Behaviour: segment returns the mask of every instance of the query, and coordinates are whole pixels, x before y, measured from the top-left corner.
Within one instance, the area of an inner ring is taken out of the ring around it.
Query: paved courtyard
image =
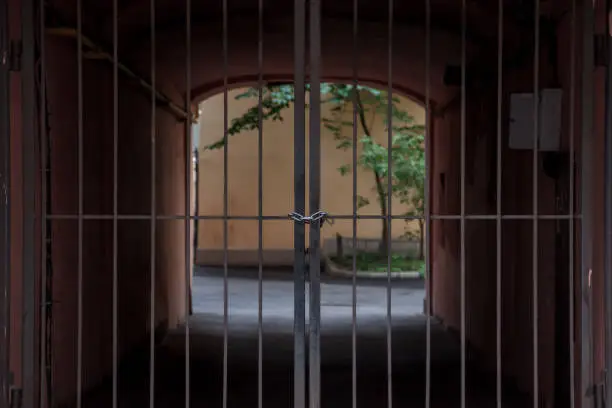
[[[230,270],[228,282],[228,307],[229,323],[236,334],[245,331],[249,331],[258,324],[259,282],[257,278],[258,270]],[[291,270],[267,272],[262,282],[262,304],[264,325],[269,325],[280,331],[293,331],[294,307],[294,289]],[[224,283],[223,270],[198,267],[193,280],[192,295],[194,318],[197,322],[206,322],[214,326],[223,321]],[[322,325],[332,330],[342,330],[352,324],[353,285],[351,279],[342,279],[323,276],[321,286],[321,315]],[[357,320],[360,327],[367,328],[368,324],[384,323],[387,316],[387,283],[385,279],[375,280],[359,280],[356,287]],[[391,300],[391,317],[403,318],[423,313],[425,292],[423,280],[392,281]],[[308,319],[309,311],[309,285],[306,289],[306,314]]]

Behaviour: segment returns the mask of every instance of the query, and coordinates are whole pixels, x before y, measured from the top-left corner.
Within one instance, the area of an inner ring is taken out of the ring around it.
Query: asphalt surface
[[[294,309],[294,284],[291,279],[291,271],[267,274],[261,282],[262,296],[259,298],[259,282],[256,269],[249,274],[242,271],[230,273],[227,283],[228,318],[231,331],[240,334],[251,331],[258,324],[259,302],[261,300],[262,314],[264,326],[270,324],[274,326],[274,330],[293,331]],[[357,283],[354,294],[352,280],[323,277],[321,284],[321,325],[329,326],[330,330],[352,324],[353,312],[353,295],[355,294],[357,322],[364,330],[368,328],[367,322],[379,322],[387,318],[387,281],[362,280]],[[208,330],[216,328],[223,319],[224,313],[224,285],[226,281],[221,270],[210,271],[200,268],[193,279],[192,292],[194,323],[198,326],[203,325]],[[425,293],[423,280],[393,281],[390,293],[391,299],[391,316],[395,318],[423,314]],[[310,302],[310,285],[306,284],[305,306],[307,319],[309,318]]]

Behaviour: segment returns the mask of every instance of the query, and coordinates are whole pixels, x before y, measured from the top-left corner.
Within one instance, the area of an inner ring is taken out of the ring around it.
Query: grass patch
[[[362,252],[356,254],[356,262],[357,270],[362,271],[387,273],[388,267],[388,260],[387,256],[382,256],[376,253],[366,253]],[[425,261],[396,254],[391,254],[391,272],[414,271],[418,271],[423,278],[425,267]],[[346,269],[353,269],[353,255],[348,255],[341,257],[334,256],[330,258],[333,262]]]

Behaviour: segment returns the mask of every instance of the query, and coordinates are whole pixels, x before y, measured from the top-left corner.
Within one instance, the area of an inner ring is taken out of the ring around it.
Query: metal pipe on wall
[[[91,39],[82,33],[79,34],[78,29],[67,27],[57,27],[53,28],[47,28],[46,32],[51,35],[62,36],[74,38],[81,38],[81,43],[86,46],[92,49],[96,58],[105,60],[117,67],[117,69],[128,77],[134,80],[149,93],[154,96],[161,104],[166,106],[171,111],[179,118],[186,119],[191,115],[191,121],[195,123],[197,120],[197,115],[176,103],[169,97],[155,87],[151,82],[146,80],[137,74],[130,68],[126,65],[118,60],[117,53],[113,52],[112,54],[96,43]]]

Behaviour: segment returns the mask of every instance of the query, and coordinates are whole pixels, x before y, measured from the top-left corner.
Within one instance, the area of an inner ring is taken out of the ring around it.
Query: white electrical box
[[[534,108],[533,93],[516,93],[511,95],[510,101],[509,132],[509,148],[514,149],[533,150],[534,144]],[[539,94],[540,98],[538,110],[539,112],[539,150],[544,151],[560,151],[561,120],[562,102],[562,89],[542,89]]]

